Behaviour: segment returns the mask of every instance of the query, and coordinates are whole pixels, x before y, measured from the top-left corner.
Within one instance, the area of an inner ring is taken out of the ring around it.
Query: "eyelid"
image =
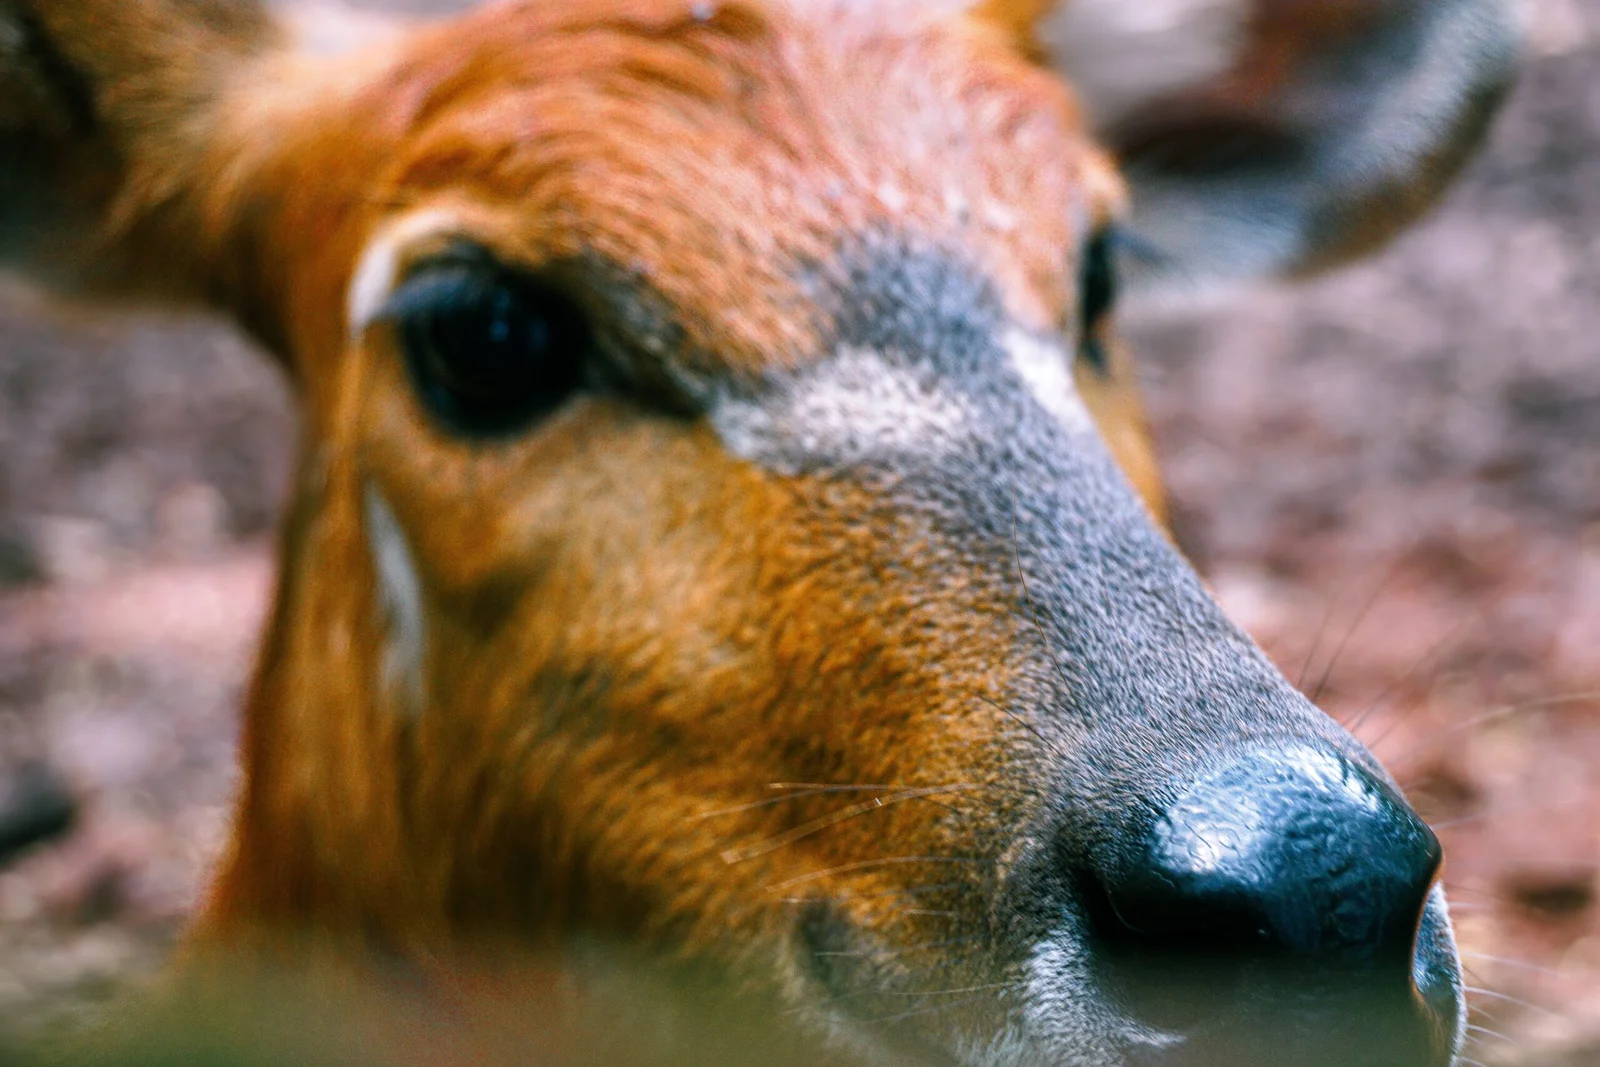
[[[358,260],[348,283],[346,298],[347,327],[350,338],[357,342],[378,318],[395,290],[423,264],[440,257],[450,250],[472,245],[464,236],[461,220],[452,212],[440,209],[426,209],[394,220],[377,231]]]
[[[373,314],[368,325],[389,324],[422,310],[445,292],[467,292],[471,286],[481,289],[493,288],[496,280],[495,269],[485,261],[474,262],[465,258],[439,258],[430,259],[410,268],[391,290],[382,304]]]

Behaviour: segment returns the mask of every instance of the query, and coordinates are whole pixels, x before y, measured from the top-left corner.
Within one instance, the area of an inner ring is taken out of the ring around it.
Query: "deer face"
[[[115,265],[183,254],[165,284],[209,291],[286,359],[303,402],[306,434],[276,616],[249,711],[246,796],[206,928],[219,939],[296,926],[401,945],[599,933],[710,960],[783,996],[828,1031],[971,1063],[1195,1064],[1221,1062],[1448,1064],[1462,1027],[1460,978],[1437,876],[1439,846],[1368,753],[1296,692],[1220,612],[1161,530],[1159,488],[1110,315],[1123,232],[1169,238],[1175,272],[1189,263],[1300,266],[1390,229],[1443,182],[1438,163],[1469,140],[1493,62],[1451,96],[1409,172],[1346,160],[1369,109],[1305,120],[1275,50],[1292,29],[1356,50],[1409,33],[1423,55],[1461,26],[1498,28],[1497,13],[1470,6],[1303,24],[1241,19],[1239,53],[1187,112],[1155,91],[1169,130],[1122,98],[1119,122],[1099,121],[1005,28],[1011,13],[601,0],[501,7],[321,61],[223,22],[244,74],[207,74],[209,140],[148,160],[151,121],[109,144],[131,173],[87,238]],[[42,11],[25,24],[60,60],[32,78],[61,96],[60,69],[87,70],[88,112],[177,93],[157,77],[99,99],[94,79],[118,77],[88,29]],[[1226,211],[1253,183],[1276,194],[1239,232],[1183,262],[1197,224]],[[1251,136],[1278,122],[1243,161],[1143,152],[1228,127]],[[36,121],[26,132],[66,165],[93,149]],[[1134,207],[1102,144],[1124,138]],[[1396,61],[1396,98],[1416,67]]]

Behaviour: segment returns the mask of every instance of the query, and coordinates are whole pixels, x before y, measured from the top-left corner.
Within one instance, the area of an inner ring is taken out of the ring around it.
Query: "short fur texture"
[[[967,1062],[1133,1063],[1168,1041],[1098,986],[1086,931],[1093,906],[1068,876],[1129,862],[1122,843],[1204,769],[1252,746],[1311,745],[1379,773],[1368,754],[1294,691],[1219,610],[1162,533],[1160,484],[1126,357],[1103,369],[1078,361],[1081,249],[1119,219],[1158,265],[1135,275],[1291,272],[1342,257],[1394,231],[1434,198],[1481,128],[1505,76],[1506,18],[1490,0],[1321,0],[1210,10],[1230,55],[1195,60],[1199,85],[1122,77],[1113,110],[1075,96],[1051,58],[1100,5],[987,4],[970,13],[907,3],[627,0],[511,1],[439,25],[288,28],[245,0],[0,0],[0,260],[76,293],[206,304],[231,314],[288,368],[305,418],[275,610],[245,712],[245,783],[228,852],[194,942],[271,954],[294,941],[422,959],[446,946],[562,947],[576,933],[613,937],[716,963],[851,1039],[941,1048]],[[594,320],[611,388],[576,398],[525,432],[487,444],[451,434],[419,405],[382,310],[395,285],[445,248],[462,246],[565,288]],[[1194,161],[1195,137],[1225,128],[1250,135],[1237,158]],[[1440,900],[1420,920],[1438,960],[1454,961]],[[942,989],[998,992],[908,1014]],[[1457,1035],[1434,1035],[1431,1057],[1446,1062]],[[1102,135],[1127,158],[1130,192]]]

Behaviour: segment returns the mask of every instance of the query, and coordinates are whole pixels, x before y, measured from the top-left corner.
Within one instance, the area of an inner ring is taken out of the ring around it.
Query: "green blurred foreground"
[[[218,976],[128,997],[91,1032],[60,1035],[21,1048],[0,1043],[0,1064],[13,1067],[450,1067],[670,1067],[847,1065],[858,1062],[833,1047],[825,1052],[798,1034],[782,1009],[715,991],[711,982],[677,971],[620,966],[595,968],[583,977],[536,967],[471,971],[441,968],[431,974],[393,973],[379,980],[322,977],[314,981],[253,973],[247,978]],[[909,1064],[898,1055],[881,1049],[873,1052],[873,1064]]]

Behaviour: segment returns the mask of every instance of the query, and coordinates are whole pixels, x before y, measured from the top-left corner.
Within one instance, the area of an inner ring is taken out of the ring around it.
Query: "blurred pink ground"
[[[1535,0],[1529,69],[1487,151],[1439,212],[1382,257],[1319,282],[1129,326],[1141,356],[1184,541],[1225,603],[1283,665],[1383,755],[1446,839],[1451,890],[1485,1028],[1474,1059],[1537,1065],[1600,1063],[1600,282],[1600,0]],[[81,319],[18,293],[0,293],[0,777],[35,756],[65,771],[86,805],[77,831],[0,872],[0,1026],[37,1026],[87,1009],[160,965],[222,840],[235,773],[236,709],[271,586],[269,537],[285,482],[293,425],[277,374],[225,331],[167,320]]]

